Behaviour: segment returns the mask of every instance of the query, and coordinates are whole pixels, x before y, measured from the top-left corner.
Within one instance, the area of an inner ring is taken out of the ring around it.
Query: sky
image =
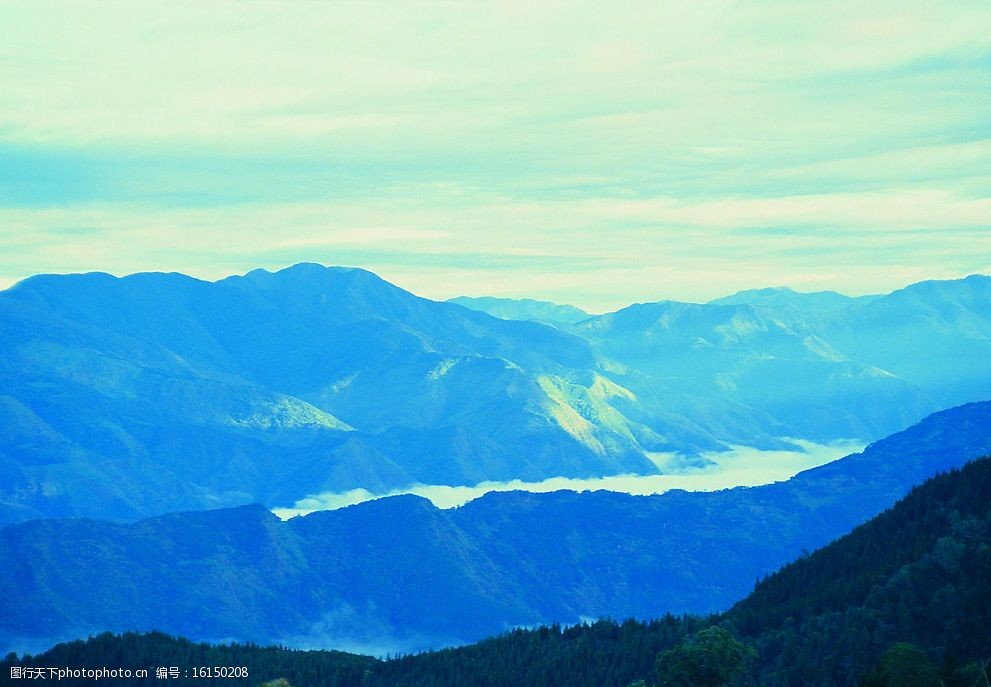
[[[991,273],[991,3],[977,2],[655,2],[572,3],[542,2],[43,3],[8,1],[0,4],[0,289],[36,272],[175,270],[209,279],[304,261],[364,267],[418,294],[439,299],[461,294],[543,298],[599,311],[665,298],[700,302],[746,288],[786,285],[801,291],[884,292],[924,279]]]

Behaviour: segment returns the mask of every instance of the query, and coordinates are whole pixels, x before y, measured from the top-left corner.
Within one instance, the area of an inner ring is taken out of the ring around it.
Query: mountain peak
[[[361,273],[374,276],[371,272],[356,267],[329,265],[311,262],[300,262],[275,271],[273,274],[278,275],[295,277],[310,276],[325,276],[329,274],[342,274]]]
[[[330,266],[309,262],[302,262],[275,271],[259,268],[242,275],[234,275],[216,282],[231,287],[253,290],[270,291],[289,291],[304,292],[318,290],[358,287],[362,289],[376,289],[399,293],[408,293],[371,272],[357,267]]]
[[[264,268],[257,268],[242,275],[233,275],[221,281],[229,279],[246,279],[254,281],[278,279],[283,280],[290,279],[313,278],[325,277],[329,275],[338,275],[356,272],[367,272],[359,268],[351,267],[327,265],[311,262],[301,262],[279,269],[271,270]]]
[[[774,286],[759,288],[748,289],[739,291],[734,295],[739,296],[748,294],[759,295],[784,294],[798,294],[799,292],[787,286],[780,285],[778,286]]]

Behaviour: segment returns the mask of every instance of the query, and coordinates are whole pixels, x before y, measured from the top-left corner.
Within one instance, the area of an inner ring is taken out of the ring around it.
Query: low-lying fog
[[[739,486],[755,486],[785,480],[804,470],[828,463],[863,449],[864,444],[854,441],[843,441],[821,444],[798,439],[787,439],[803,450],[788,451],[784,450],[762,451],[750,447],[734,446],[731,451],[709,453],[702,455],[709,463],[706,467],[690,468],[658,475],[619,475],[586,479],[558,477],[536,482],[516,480],[505,482],[486,481],[472,486],[458,486],[415,484],[383,493],[374,493],[361,488],[340,492],[327,492],[308,496],[289,507],[271,509],[278,516],[284,519],[321,510],[333,510],[375,499],[403,494],[414,494],[427,498],[440,509],[460,506],[489,492],[518,490],[534,492],[606,490],[638,495],[658,494],[673,489],[692,491],[712,491]],[[651,458],[661,466],[678,463],[674,454],[667,456],[656,454]]]

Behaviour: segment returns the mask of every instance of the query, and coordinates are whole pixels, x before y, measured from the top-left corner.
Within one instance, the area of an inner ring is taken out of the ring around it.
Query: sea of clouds
[[[469,486],[414,484],[384,493],[374,493],[362,488],[338,492],[326,492],[307,496],[291,506],[271,509],[278,517],[285,519],[317,511],[338,509],[380,498],[405,494],[414,494],[428,499],[439,508],[458,507],[489,492],[519,490],[540,493],[562,490],[585,491],[607,490],[637,495],[653,495],[676,489],[691,491],[713,491],[740,486],[756,486],[789,479],[799,472],[822,465],[863,449],[864,444],[854,441],[841,441],[821,444],[799,439],[787,439],[797,450],[760,450],[743,446],[733,446],[731,451],[707,453],[702,456],[707,466],[654,475],[635,475],[629,474],[590,478],[555,477],[536,482],[514,480],[503,482],[488,481]],[[653,455],[652,460],[659,465],[677,463],[676,455],[667,456]]]

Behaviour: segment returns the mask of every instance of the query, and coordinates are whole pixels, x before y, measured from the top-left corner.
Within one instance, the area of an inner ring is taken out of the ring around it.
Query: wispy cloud
[[[136,269],[181,271],[212,279],[260,266],[274,269],[303,260],[362,266],[422,295],[443,299],[460,293],[547,297],[601,311],[634,301],[667,298],[704,300],[742,288],[783,283],[806,290],[827,288],[856,293],[890,290],[919,279],[959,277],[981,269],[991,251],[991,234],[981,222],[991,211],[988,200],[948,196],[947,192],[840,194],[779,199],[718,198],[687,201],[672,198],[517,201],[476,197],[476,202],[453,206],[425,191],[420,196],[314,203],[280,203],[197,208],[152,207],[112,204],[0,209],[0,242],[8,248],[0,259],[0,279],[9,282],[38,271],[102,270],[123,275]]]

